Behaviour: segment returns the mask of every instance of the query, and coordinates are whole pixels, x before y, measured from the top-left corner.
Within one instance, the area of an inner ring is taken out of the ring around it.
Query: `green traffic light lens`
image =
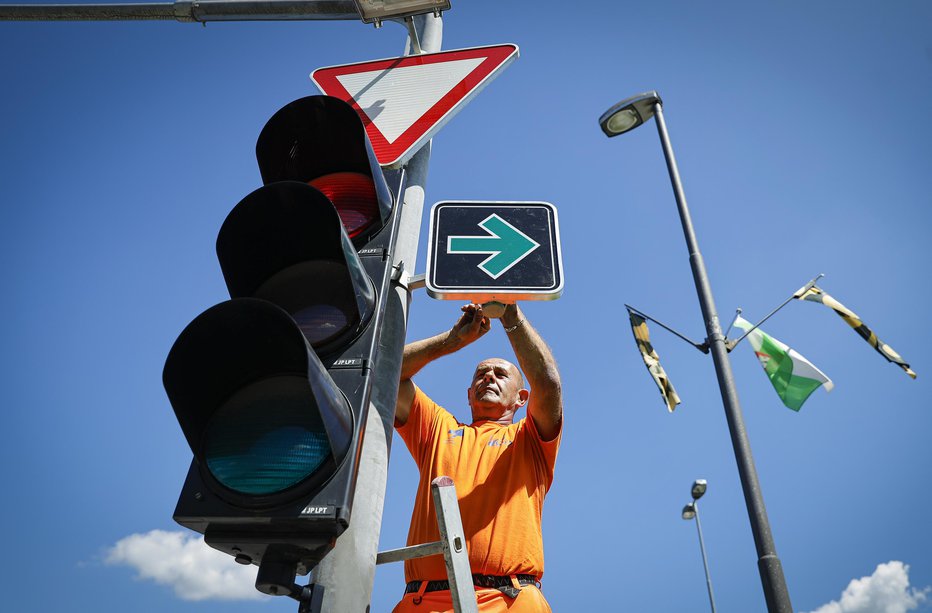
[[[312,475],[331,455],[329,439],[311,395],[306,377],[280,376],[257,382],[238,391],[215,412],[205,432],[204,452],[207,468],[217,481],[231,490],[248,495],[269,495],[281,492],[300,483]]]

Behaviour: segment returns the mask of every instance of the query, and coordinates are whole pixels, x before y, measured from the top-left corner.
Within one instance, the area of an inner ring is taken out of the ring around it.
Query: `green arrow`
[[[496,214],[493,214],[477,224],[491,236],[449,236],[447,243],[447,253],[452,254],[491,254],[477,266],[494,280],[515,265],[541,245],[532,239]]]

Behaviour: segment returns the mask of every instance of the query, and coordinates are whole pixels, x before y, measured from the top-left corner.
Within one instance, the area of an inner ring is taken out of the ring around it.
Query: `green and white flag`
[[[757,328],[748,334],[747,338],[781,400],[790,409],[798,411],[806,400],[819,386],[823,386],[827,392],[832,390],[834,386],[829,378],[804,357],[791,348]],[[750,330],[754,325],[739,316],[733,324],[744,331]]]

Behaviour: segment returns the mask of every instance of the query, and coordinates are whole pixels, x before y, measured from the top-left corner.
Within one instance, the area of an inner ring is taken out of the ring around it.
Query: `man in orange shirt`
[[[551,611],[538,586],[544,570],[541,518],[544,499],[551,484],[562,428],[562,398],[560,376],[550,350],[516,304],[507,306],[500,320],[532,391],[526,390],[519,368],[502,358],[491,358],[479,362],[466,393],[473,421],[466,426],[433,402],[410,379],[430,362],[472,343],[490,330],[491,324],[477,303],[462,306],[463,315],[449,331],[405,346],[394,424],[420,469],[419,485],[407,545],[438,541],[439,532],[428,486],[438,476],[450,476],[455,483],[480,612],[538,613]],[[394,613],[428,613],[453,611],[444,563],[440,555],[405,561],[406,592]],[[516,411],[526,406],[527,416],[514,423]]]

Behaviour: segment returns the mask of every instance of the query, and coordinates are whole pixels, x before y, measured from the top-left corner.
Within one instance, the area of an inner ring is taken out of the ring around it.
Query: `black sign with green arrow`
[[[476,302],[498,301],[508,303],[520,300],[548,300],[558,298],[563,288],[562,269],[556,208],[552,204],[544,202],[474,202],[444,201],[436,204],[431,208],[426,285],[429,295],[439,299],[464,299]]]

